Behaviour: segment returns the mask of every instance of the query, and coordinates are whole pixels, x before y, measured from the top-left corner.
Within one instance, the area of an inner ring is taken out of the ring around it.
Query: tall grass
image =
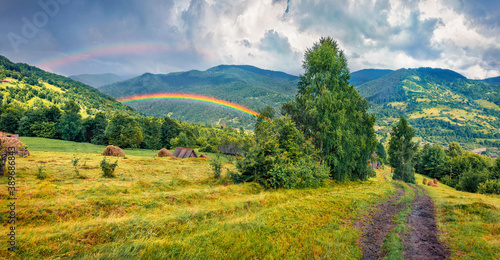
[[[437,223],[439,228],[442,232],[439,236],[449,248],[452,254],[452,259],[500,259],[500,196],[496,195],[485,195],[458,191],[439,182],[439,187],[433,187],[421,185],[424,176],[416,174],[416,183],[424,188],[426,192],[434,201],[437,212]]]
[[[373,205],[389,199],[395,192],[394,187],[379,177],[365,182],[336,183],[329,181],[326,186],[318,189],[286,190],[265,190],[254,182],[238,185],[223,183],[213,178],[209,160],[200,159],[154,158],[150,156],[127,154],[127,158],[118,158],[118,166],[115,171],[116,178],[103,178],[99,164],[102,159],[101,153],[104,147],[88,147],[87,153],[81,149],[59,152],[31,149],[31,156],[24,158],[16,158],[19,190],[17,199],[19,220],[17,224],[19,250],[14,254],[0,249],[0,258],[16,258],[23,259],[42,258],[181,259],[209,258],[214,259],[302,259],[306,258],[337,259],[357,259],[361,257],[361,249],[355,244],[361,232],[354,227],[355,220],[360,218]],[[87,179],[75,178],[72,162],[75,154],[82,159],[76,167]],[[0,211],[0,222],[4,231],[8,229],[7,219],[9,212],[4,206]],[[7,194],[7,179],[0,178],[0,194]],[[48,178],[42,180],[37,178],[39,165],[43,166]],[[234,166],[226,161],[222,168],[222,178],[226,175],[227,169],[234,170]]]

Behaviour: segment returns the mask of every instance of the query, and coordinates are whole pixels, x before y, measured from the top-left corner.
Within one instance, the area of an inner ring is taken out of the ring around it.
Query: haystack
[[[124,157],[125,155],[124,151],[120,148],[116,146],[110,145],[108,145],[105,149],[102,155],[107,156],[113,156],[120,157]]]
[[[172,156],[172,153],[168,150],[165,148],[161,148],[163,149],[160,149],[158,153],[158,157],[168,157]]]
[[[23,150],[18,148],[20,147],[18,146],[24,145],[21,141],[13,137],[2,137],[4,136],[0,137],[0,153],[3,154],[8,151],[11,151],[7,148],[10,147],[14,147],[15,153],[17,155],[23,155]],[[30,154],[28,150],[26,149],[24,152],[24,156],[29,156]]]
[[[204,158],[210,160],[211,160],[209,156],[205,155],[202,153],[198,156],[201,158]]]

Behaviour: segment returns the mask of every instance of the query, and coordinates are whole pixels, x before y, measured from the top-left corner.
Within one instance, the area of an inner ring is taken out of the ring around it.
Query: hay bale
[[[209,156],[205,155],[202,153],[198,156],[201,158],[202,158],[206,159],[211,160],[211,158]]]
[[[110,145],[108,145],[105,149],[102,155],[107,156],[113,156],[120,157],[124,157],[125,155],[124,151],[120,148],[116,146]]]
[[[15,154],[18,155],[23,155],[23,150],[18,147],[24,145],[21,141],[16,138],[12,137],[1,137],[0,140],[0,153],[3,154],[8,151],[8,147],[14,147],[15,149]],[[28,150],[26,149],[24,152],[24,156],[29,156],[30,154]]]
[[[423,185],[427,185],[427,180],[424,176],[423,181]]]
[[[436,184],[438,183],[436,178],[435,177],[433,181],[434,183],[434,184],[438,185]]]
[[[161,148],[163,149],[160,149],[158,153],[158,157],[168,157],[172,156],[172,153],[168,150],[165,148]]]

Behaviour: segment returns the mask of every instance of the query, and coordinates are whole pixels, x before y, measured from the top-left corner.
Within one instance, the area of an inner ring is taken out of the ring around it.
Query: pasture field
[[[24,158],[16,158],[17,172],[17,240],[19,248],[15,255],[5,250],[0,251],[0,258],[17,257],[27,259],[33,258],[134,259],[168,258],[175,259],[213,258],[236,259],[318,258],[337,259],[357,259],[361,257],[361,251],[356,242],[361,233],[353,224],[373,205],[388,199],[396,191],[392,185],[380,178],[373,178],[365,182],[328,183],[325,187],[318,189],[286,190],[264,190],[258,185],[252,183],[234,185],[223,179],[217,180],[213,179],[209,161],[197,159],[154,158],[150,156],[128,155],[118,159],[117,178],[103,178],[99,164],[102,159],[100,146],[96,153],[83,153],[49,151],[50,147],[55,147],[51,140],[46,140],[45,151],[31,151],[31,156]],[[6,232],[11,224],[7,224],[8,207],[0,209],[2,227]],[[0,178],[0,194],[6,203],[7,178]],[[75,157],[80,159],[76,168],[83,179],[76,175],[72,162]],[[39,168],[49,176],[43,180],[37,179]],[[224,177],[228,168],[234,171],[234,166],[227,161],[224,165]],[[34,147],[27,139],[23,139],[30,147]]]
[[[153,158],[156,152],[145,150],[126,151],[126,158],[106,158],[113,163],[117,159],[116,178],[103,178],[99,165],[104,147],[38,138],[21,138],[31,149],[31,157],[16,157],[17,216],[16,235],[18,250],[14,253],[7,251],[7,235],[0,250],[0,258],[35,259],[39,258],[114,259],[361,259],[363,251],[357,242],[363,233],[355,226],[374,206],[391,199],[397,193],[393,182],[383,178],[390,170],[377,171],[377,176],[366,181],[338,183],[330,181],[320,189],[278,190],[266,190],[254,183],[232,184],[226,177],[228,171],[235,171],[234,165],[227,161],[223,163],[222,179],[214,179],[209,160],[202,159]],[[426,191],[436,203],[438,226],[443,230],[442,239],[451,250],[453,258],[498,257],[494,249],[499,247],[499,219],[500,197],[458,192],[441,184],[438,188],[424,186]],[[7,233],[10,226],[8,222],[9,209],[5,206],[0,209],[1,232]],[[7,178],[0,177],[0,195],[3,202],[7,205]],[[38,179],[39,172],[46,173],[47,179]],[[76,168],[72,162],[75,158],[79,159]],[[417,176],[417,182],[421,183],[423,177]]]
[[[435,203],[437,225],[442,232],[440,236],[450,250],[452,259],[500,259],[500,195],[484,195],[458,191],[446,185],[439,183],[439,187],[431,187],[422,185],[422,181],[424,176],[417,174],[416,179],[417,184],[424,188],[427,193]]]

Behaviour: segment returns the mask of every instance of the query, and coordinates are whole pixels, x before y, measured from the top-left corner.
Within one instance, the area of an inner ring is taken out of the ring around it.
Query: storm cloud
[[[302,73],[301,63],[304,51],[324,36],[330,36],[336,39],[347,56],[351,71],[367,68],[393,69],[415,67],[437,67],[455,70],[470,78],[486,78],[500,75],[499,61],[500,55],[500,1],[435,0],[417,1],[373,0],[342,1],[320,0],[311,1],[297,0],[232,1],[228,0],[143,1],[137,0],[112,1],[82,0],[52,0],[28,1],[7,0],[2,2],[0,30],[0,54],[16,62],[23,62],[36,65],[53,72],[65,75],[110,72],[119,74],[162,73],[194,69],[204,69],[221,64],[248,64],[267,69],[279,70],[298,75]]]

